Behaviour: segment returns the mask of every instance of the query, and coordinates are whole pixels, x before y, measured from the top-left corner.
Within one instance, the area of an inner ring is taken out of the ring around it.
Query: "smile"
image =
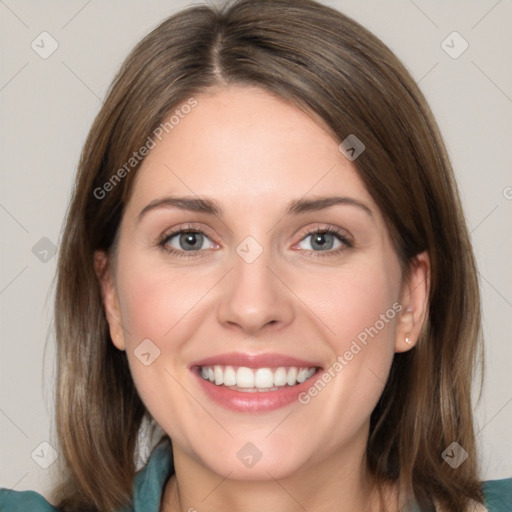
[[[282,366],[277,368],[266,367],[262,368],[255,368],[214,365],[215,366],[202,366],[200,369],[202,378],[218,386],[223,386],[236,391],[245,392],[261,392],[276,391],[283,387],[291,387],[304,382],[316,373],[318,367],[286,367]]]
[[[237,353],[226,353],[195,361],[189,367],[199,386],[199,390],[205,398],[224,408],[237,413],[259,413],[266,412],[297,404],[300,393],[308,389],[313,381],[323,371],[320,361],[301,359],[282,354],[271,353],[259,354]]]

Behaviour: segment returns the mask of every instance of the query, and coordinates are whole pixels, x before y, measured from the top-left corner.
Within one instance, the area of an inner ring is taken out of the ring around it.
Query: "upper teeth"
[[[301,383],[312,376],[316,372],[316,368],[280,367],[274,369],[268,368],[260,368],[254,369],[246,367],[239,367],[214,365],[201,367],[201,374],[203,378],[217,385],[234,386],[241,388],[255,388],[266,389],[274,387],[292,386],[297,383]]]

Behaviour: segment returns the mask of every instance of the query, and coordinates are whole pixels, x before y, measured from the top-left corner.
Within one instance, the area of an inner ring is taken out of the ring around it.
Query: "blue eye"
[[[171,255],[181,257],[191,257],[204,250],[214,248],[216,245],[204,232],[197,228],[189,227],[188,228],[175,231],[164,235],[157,244],[163,248]],[[332,256],[336,255],[347,248],[353,247],[353,243],[340,232],[333,228],[316,228],[307,232],[303,237],[299,243],[300,248],[310,253],[314,257]],[[311,248],[302,246],[310,239]]]
[[[207,235],[198,229],[184,229],[167,234],[160,240],[159,245],[161,246],[171,254],[183,257],[193,256],[197,252],[205,249],[212,248],[207,246],[207,241],[213,244]]]
[[[317,228],[308,232],[299,244],[300,248],[317,253],[327,253],[325,254],[315,254],[315,256],[324,256],[336,254],[348,247],[353,247],[353,244],[343,235],[335,229],[331,228]],[[310,241],[311,249],[302,246],[308,238]]]

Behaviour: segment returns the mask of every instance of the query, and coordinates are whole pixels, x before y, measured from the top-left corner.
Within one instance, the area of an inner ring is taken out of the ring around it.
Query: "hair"
[[[412,491],[420,503],[436,503],[440,510],[467,511],[472,500],[484,503],[478,472],[471,402],[471,384],[474,365],[481,354],[481,312],[475,261],[452,169],[440,132],[425,98],[406,69],[387,46],[359,24],[338,11],[311,0],[237,0],[215,7],[203,5],[187,8],[166,19],[139,42],[121,66],[85,142],[60,246],[55,303],[55,323],[57,346],[56,426],[63,459],[63,478],[54,493],[59,510],[115,510],[130,502],[143,422],[155,423],[140,399],[131,376],[125,353],[116,349],[110,337],[100,287],[93,263],[94,251],[103,251],[112,259],[118,229],[140,161],[102,195],[97,193],[127,163],[175,108],[207,90],[233,84],[258,87],[320,119],[339,143],[353,133],[367,146],[353,165],[383,214],[401,264],[407,269],[419,253],[427,250],[431,264],[427,315],[417,345],[408,352],[395,354],[386,386],[371,416],[365,463],[379,488],[390,482]],[[455,440],[470,454],[455,472],[440,455]]]

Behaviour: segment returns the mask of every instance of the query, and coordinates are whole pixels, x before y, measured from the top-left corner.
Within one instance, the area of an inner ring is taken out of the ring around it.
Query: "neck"
[[[359,446],[354,442],[343,450],[343,453],[333,453],[328,460],[324,460],[320,463],[312,463],[284,478],[276,479],[271,476],[271,471],[267,471],[268,479],[256,480],[235,480],[229,478],[229,473],[223,476],[216,474],[182,451],[178,447],[174,447],[174,460],[176,473],[167,483],[162,504],[162,512],[217,512],[221,510],[230,510],[238,512],[259,512],[270,509],[285,512],[325,512],[329,511],[346,512],[357,510],[361,512],[376,512],[381,510],[380,503],[373,480],[368,475],[364,461],[364,446]],[[384,493],[385,503],[392,508],[396,508],[396,494],[394,489],[388,488]]]

